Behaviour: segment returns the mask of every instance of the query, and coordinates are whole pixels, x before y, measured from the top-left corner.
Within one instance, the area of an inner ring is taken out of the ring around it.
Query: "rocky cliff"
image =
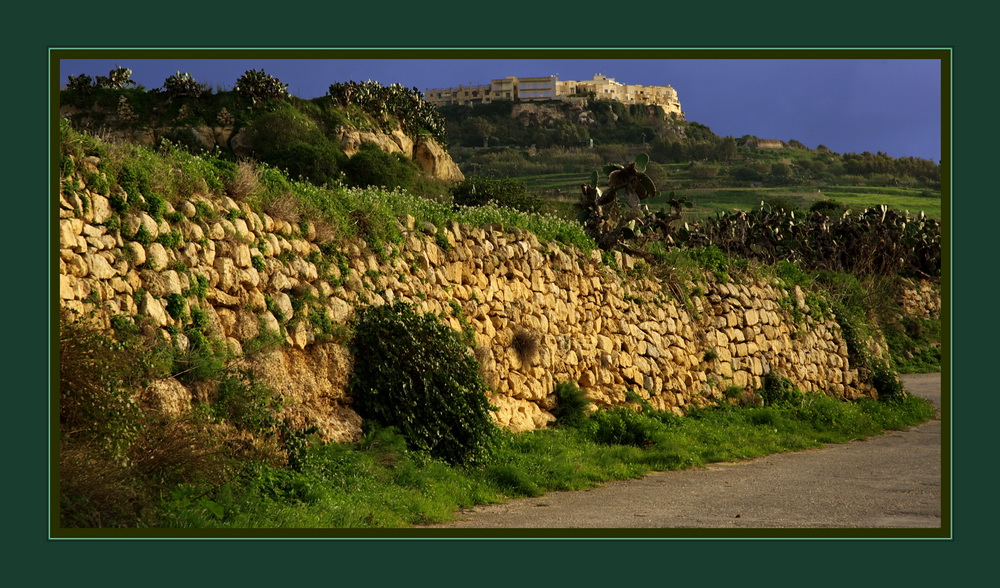
[[[323,337],[316,324],[344,325],[361,305],[409,301],[418,311],[437,313],[455,328],[472,328],[484,376],[494,392],[498,423],[517,432],[543,427],[552,421],[553,387],[560,381],[575,380],[598,405],[623,404],[630,389],[647,399],[654,407],[682,414],[686,408],[725,400],[727,396],[759,387],[763,376],[771,371],[788,378],[801,389],[850,398],[875,394],[849,362],[847,345],[834,318],[810,315],[802,291],[771,281],[722,282],[709,275],[682,284],[644,272],[637,260],[618,254],[614,266],[602,262],[602,255],[539,242],[533,234],[495,225],[434,227],[405,216],[398,221],[406,236],[403,244],[382,258],[359,244],[345,245],[339,254],[346,263],[319,271],[324,259],[311,224],[297,225],[255,211],[230,199],[197,195],[169,206],[164,220],[131,211],[114,224],[108,195],[92,192],[76,177],[59,196],[59,296],[61,305],[107,328],[115,316],[139,317],[176,346],[187,346],[183,321],[167,308],[179,300],[206,318],[206,332],[238,354],[263,331],[281,333],[285,346],[243,361],[286,399],[284,417],[297,426],[317,425],[324,439],[356,439],[362,424],[345,391],[353,359],[343,345]],[[181,412],[207,397],[207,390],[170,380],[151,384],[145,399],[170,412]],[[164,246],[158,235],[179,235]]]

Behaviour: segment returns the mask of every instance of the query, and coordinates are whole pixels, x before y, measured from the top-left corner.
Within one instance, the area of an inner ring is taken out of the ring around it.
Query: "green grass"
[[[852,209],[866,208],[883,204],[898,210],[906,210],[915,214],[923,211],[928,217],[941,220],[941,201],[940,194],[936,192],[932,193],[918,188],[862,187],[851,187],[829,186],[822,188],[823,196],[842,202]]]
[[[592,417],[576,428],[554,428],[519,434],[506,434],[492,459],[476,467],[452,467],[406,448],[406,442],[391,430],[370,431],[359,444],[316,444],[309,449],[301,472],[250,463],[237,480],[218,488],[179,487],[160,507],[160,524],[170,527],[274,528],[395,528],[450,521],[458,509],[518,497],[537,496],[551,490],[578,490],[611,480],[639,478],[651,471],[678,470],[714,462],[737,460],[866,438],[888,429],[902,429],[933,418],[933,408],[925,401],[912,397],[890,402],[864,401],[848,403],[820,395],[801,395],[794,402],[749,408],[731,407],[698,410],[686,417],[620,408]],[[627,444],[639,439],[642,445]]]
[[[680,164],[662,166],[669,172],[669,179],[661,188],[659,196],[645,201],[651,208],[664,207],[670,191],[691,201],[694,206],[684,211],[685,219],[696,220],[710,218],[719,213],[735,210],[751,210],[763,201],[780,200],[805,212],[814,202],[833,199],[852,209],[860,210],[884,204],[892,208],[908,211],[915,214],[922,211],[930,218],[941,219],[941,193],[921,188],[828,185],[781,187],[757,187],[733,186],[729,180],[722,178],[710,182],[686,178]],[[589,173],[544,173],[514,176],[533,192],[540,195],[553,213],[570,220],[574,219],[576,213],[572,206],[579,198],[579,185],[590,182]]]
[[[860,210],[884,204],[892,208],[909,211],[915,214],[922,210],[928,217],[938,219],[942,216],[940,196],[922,196],[923,190],[906,188],[848,187],[825,186],[818,188],[788,187],[724,188],[691,188],[674,190],[675,195],[686,197],[693,203],[693,207],[684,211],[685,217],[693,220],[711,218],[716,214],[733,210],[751,210],[763,201],[777,200],[805,212],[815,202],[832,199],[844,204],[851,209]],[[661,195],[646,201],[651,207],[662,206],[666,199],[666,194],[661,191]]]

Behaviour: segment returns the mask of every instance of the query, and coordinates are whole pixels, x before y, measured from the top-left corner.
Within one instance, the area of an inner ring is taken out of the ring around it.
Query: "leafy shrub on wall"
[[[440,323],[434,314],[417,315],[409,304],[397,303],[392,305],[369,307],[358,314],[350,347],[356,360],[349,387],[357,412],[365,419],[383,427],[394,427],[402,433],[412,448],[454,464],[475,462],[488,456],[498,429],[490,413],[491,409],[486,394],[488,390],[479,373],[477,362],[459,333]]]
[[[363,143],[361,149],[350,158],[344,165],[344,171],[350,185],[363,188],[371,186],[381,186],[389,188],[407,188],[412,186],[417,174],[417,169],[415,165],[399,153],[388,153],[383,151],[376,145],[372,143]]]

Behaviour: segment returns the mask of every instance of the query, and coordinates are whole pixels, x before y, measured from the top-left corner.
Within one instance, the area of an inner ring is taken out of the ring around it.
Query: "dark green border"
[[[24,170],[10,181],[12,217],[32,219],[27,223],[13,223],[11,240],[33,241],[48,230],[49,206],[40,202],[41,178],[47,177],[46,143],[37,129],[47,117],[46,49],[52,47],[185,47],[244,46],[249,42],[278,46],[437,46],[488,45],[501,38],[507,47],[597,47],[614,42],[637,47],[937,47],[954,49],[955,157],[952,251],[954,289],[948,293],[952,308],[954,417],[954,541],[937,541],[554,541],[536,545],[513,541],[217,541],[207,545],[185,541],[47,541],[47,462],[45,422],[48,401],[39,376],[49,374],[47,334],[37,318],[46,314],[44,296],[25,296],[15,288],[4,294],[18,306],[8,322],[20,338],[9,365],[25,367],[8,377],[13,423],[7,428],[10,474],[24,484],[8,484],[11,577],[40,570],[50,579],[100,579],[110,584],[252,579],[258,584],[276,580],[338,582],[361,579],[377,585],[424,576],[446,584],[539,584],[552,579],[596,585],[641,580],[662,583],[692,580],[715,584],[726,580],[821,585],[887,582],[932,585],[961,576],[978,577],[993,560],[993,542],[992,421],[997,402],[990,370],[995,363],[990,320],[982,320],[992,283],[980,268],[981,254],[995,251],[991,221],[996,207],[991,172],[995,167],[992,131],[986,132],[992,111],[993,25],[985,15],[953,5],[928,8],[843,2],[836,5],[769,4],[765,6],[621,5],[575,9],[537,4],[480,7],[414,4],[380,11],[373,17],[368,5],[267,12],[224,6],[92,6],[61,7],[58,2],[29,10],[8,37],[12,86],[3,100],[21,114],[8,120],[9,137],[23,138],[24,148],[16,149],[10,170]],[[9,271],[32,288],[49,280],[47,252],[41,246],[8,255]]]

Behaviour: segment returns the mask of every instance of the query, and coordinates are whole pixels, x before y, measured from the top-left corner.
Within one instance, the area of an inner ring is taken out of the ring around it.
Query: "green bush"
[[[522,181],[511,178],[468,178],[456,185],[451,191],[455,205],[462,206],[482,206],[491,202],[499,206],[512,208],[526,212],[539,212],[542,203],[540,199],[532,195],[528,194],[527,187]]]
[[[342,167],[348,160],[336,144],[327,137],[313,122],[290,106],[286,105],[274,111],[258,116],[246,131],[255,158],[287,173],[291,179],[301,178],[317,185],[333,183],[339,179]]]
[[[777,404],[790,402],[800,397],[801,393],[795,389],[790,380],[773,372],[769,372],[762,377],[762,387],[760,395],[765,405],[770,406]]]
[[[655,434],[663,428],[663,424],[660,420],[628,407],[618,406],[600,410],[587,419],[585,430],[591,439],[597,443],[609,445],[626,445],[644,447],[655,443],[654,438]]]
[[[826,215],[830,217],[835,217],[840,216],[848,210],[847,206],[843,203],[832,199],[828,199],[815,202],[811,205],[809,210],[812,212],[818,212]]]
[[[254,105],[266,101],[284,100],[290,97],[287,88],[287,84],[268,74],[261,70],[248,70],[237,80],[234,90],[243,97],[250,99]]]
[[[886,400],[897,399],[905,396],[905,391],[901,381],[893,370],[889,366],[882,362],[874,361],[871,367],[871,384],[877,390],[880,400]]]
[[[357,361],[349,385],[355,408],[363,418],[383,427],[395,427],[405,436],[412,447],[454,464],[470,463],[488,457],[498,430],[491,416],[486,394],[488,389],[478,371],[478,364],[460,334],[441,324],[434,314],[417,315],[409,304],[398,303],[364,309],[357,316],[350,348]]]
[[[554,391],[557,404],[552,413],[556,418],[556,426],[578,427],[585,421],[589,414],[589,407],[591,402],[587,397],[586,392],[580,389],[575,382],[568,381],[557,384]]]
[[[412,185],[417,175],[417,168],[406,158],[400,154],[383,152],[378,146],[371,143],[364,143],[359,151],[349,158],[344,165],[344,171],[349,185],[364,188],[372,186],[381,186],[389,188],[399,187],[405,189]]]
[[[207,85],[197,82],[190,73],[179,71],[165,79],[163,86],[163,91],[171,97],[181,97],[196,98],[208,92]]]
[[[212,403],[213,414],[239,429],[267,436],[273,434],[278,422],[275,415],[280,411],[282,403],[281,398],[271,389],[258,382],[250,371],[234,371],[226,376],[220,381]]]

